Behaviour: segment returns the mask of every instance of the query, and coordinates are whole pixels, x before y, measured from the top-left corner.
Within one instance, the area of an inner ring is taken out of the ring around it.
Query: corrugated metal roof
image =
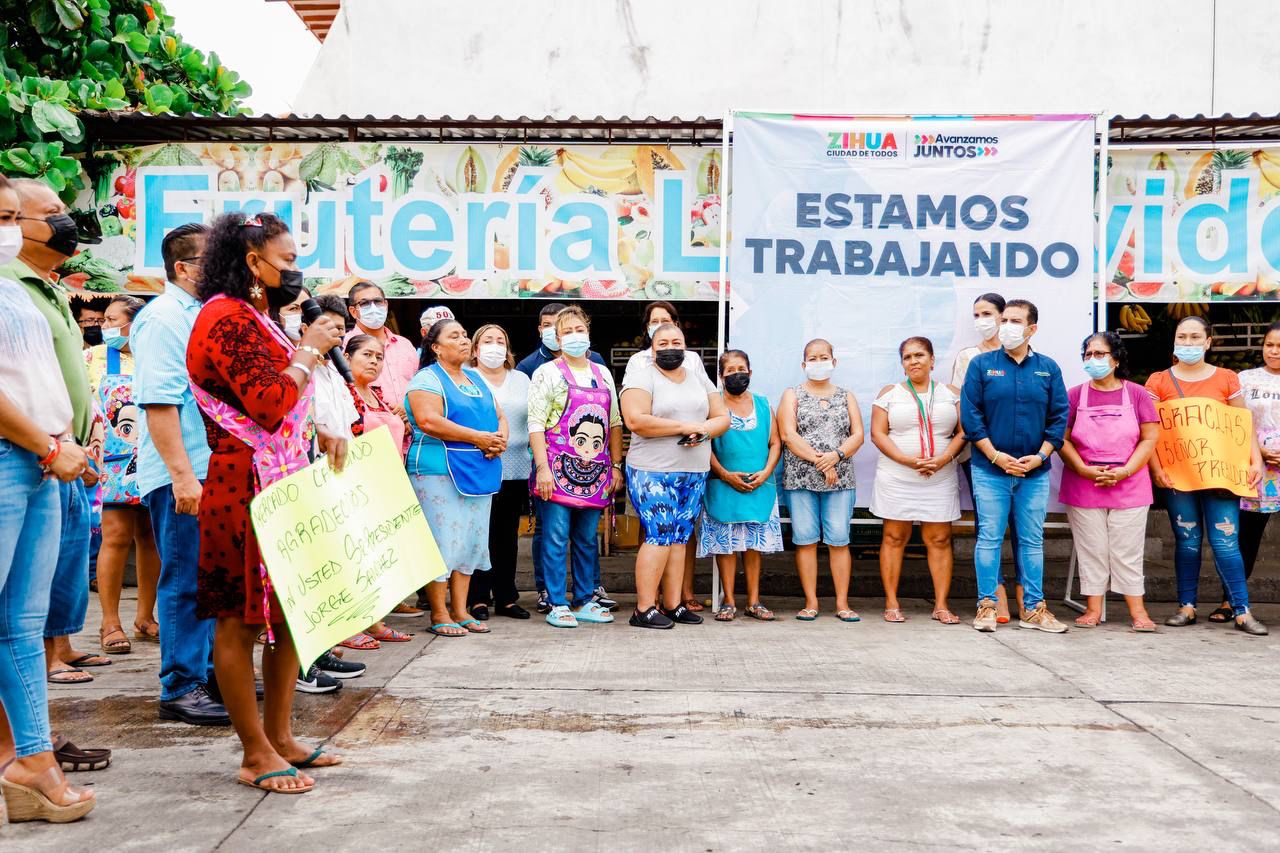
[[[100,145],[140,144],[186,141],[409,141],[462,142],[604,142],[694,144],[719,144],[722,130],[721,118],[598,117],[468,117],[337,116],[250,116],[152,115],[136,112],[108,112],[82,111],[88,136]],[[1110,142],[1176,145],[1210,143],[1223,144],[1280,141],[1280,114],[1266,116],[1255,113],[1248,116],[1221,116],[1112,117],[1110,128]]]

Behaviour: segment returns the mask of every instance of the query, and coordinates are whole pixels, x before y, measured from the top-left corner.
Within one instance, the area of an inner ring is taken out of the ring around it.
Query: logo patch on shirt
[[[986,376],[991,377],[1001,377],[1005,376],[1005,371],[1001,369],[988,368],[986,372]]]
[[[1041,377],[1049,377],[1051,374],[1048,372],[1039,371],[1035,371],[1035,375]]]

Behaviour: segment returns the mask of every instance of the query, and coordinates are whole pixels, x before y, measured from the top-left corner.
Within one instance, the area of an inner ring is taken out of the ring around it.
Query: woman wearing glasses
[[[389,303],[381,287],[368,281],[359,281],[351,287],[348,296],[349,311],[357,325],[344,336],[344,344],[357,334],[369,335],[381,343],[384,353],[383,372],[371,386],[378,389],[394,413],[407,423],[403,403],[410,382],[418,371],[418,350],[408,339],[392,332],[385,326],[388,318]],[[407,450],[410,434],[406,429],[404,446]]]
[[[1074,540],[1082,595],[1087,599],[1086,611],[1074,621],[1079,628],[1097,627],[1108,588],[1123,595],[1130,612],[1132,631],[1155,632],[1155,626],[1145,609],[1143,567],[1146,521],[1153,489],[1147,466],[1158,435],[1158,420],[1153,401],[1142,387],[1127,381],[1127,352],[1117,333],[1106,331],[1086,337],[1082,347],[1083,366],[1091,381],[1068,390],[1069,414],[1062,455],[1065,464],[1059,498],[1066,506]]]

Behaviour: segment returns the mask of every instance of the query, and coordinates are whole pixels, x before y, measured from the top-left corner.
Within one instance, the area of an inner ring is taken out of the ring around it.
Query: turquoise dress
[[[733,554],[748,550],[769,553],[781,551],[783,546],[774,478],[750,493],[739,492],[723,481],[712,477],[708,482],[699,531],[697,555]],[[755,410],[752,415],[741,417],[730,412],[730,430],[712,441],[712,450],[721,465],[729,471],[759,471],[767,464],[772,415],[768,401],[764,396],[752,394]]]

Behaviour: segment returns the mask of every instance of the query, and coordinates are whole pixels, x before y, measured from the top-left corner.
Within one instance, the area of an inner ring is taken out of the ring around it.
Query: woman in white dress
[[[933,619],[948,625],[961,621],[947,608],[953,563],[951,542],[952,522],[960,517],[956,459],[966,443],[959,422],[960,393],[954,386],[936,382],[931,378],[935,360],[931,341],[923,337],[910,337],[898,347],[907,381],[883,387],[872,405],[871,440],[880,451],[870,510],[884,521],[879,563],[886,596],[885,622],[905,622],[897,596],[904,552],[914,522],[920,522],[935,593]]]

